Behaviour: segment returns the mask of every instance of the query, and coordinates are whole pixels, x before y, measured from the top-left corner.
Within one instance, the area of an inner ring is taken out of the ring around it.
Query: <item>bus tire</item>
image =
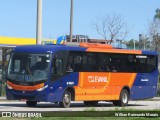
[[[35,107],[37,105],[37,101],[26,101],[26,105],[29,107]]]
[[[69,91],[65,91],[63,95],[62,102],[60,102],[60,106],[65,108],[69,108],[71,103],[71,93]]]
[[[98,102],[99,101],[84,101],[85,106],[97,106]]]
[[[113,101],[113,104],[116,106],[120,106],[124,107],[128,105],[129,98],[129,94],[128,90],[124,89],[121,91],[120,97],[118,101]]]

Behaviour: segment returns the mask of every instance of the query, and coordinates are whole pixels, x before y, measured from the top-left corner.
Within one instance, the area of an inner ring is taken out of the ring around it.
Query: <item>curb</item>
[[[0,97],[0,100],[6,100],[6,97]]]
[[[151,99],[153,100],[160,100],[160,97],[155,97],[153,98]]]

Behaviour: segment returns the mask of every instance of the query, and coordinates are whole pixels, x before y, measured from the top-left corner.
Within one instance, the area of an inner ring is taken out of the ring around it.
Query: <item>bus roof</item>
[[[112,53],[116,53],[133,54],[144,54],[144,55],[146,54],[157,55],[157,52],[153,51],[148,51],[134,50],[120,49],[110,48],[112,47],[108,46],[108,44],[106,48],[105,45],[101,45],[94,47],[92,44],[91,47],[88,45],[84,45],[84,44],[80,46],[74,46],[76,45],[71,46],[65,45],[30,45],[18,46],[13,50],[16,52],[21,52],[25,53],[23,52],[32,53],[42,53],[53,52],[62,50],[66,50],[71,51],[69,50],[80,51],[97,52],[103,52]]]
[[[87,48],[79,47],[73,47],[62,45],[25,45],[23,46],[18,46],[13,50],[16,52],[20,52],[35,53],[42,53],[53,52],[63,50],[70,50],[81,51],[85,51],[86,49]]]

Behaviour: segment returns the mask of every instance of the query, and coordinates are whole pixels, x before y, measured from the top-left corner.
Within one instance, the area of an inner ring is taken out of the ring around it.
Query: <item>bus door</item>
[[[51,96],[49,97],[51,100],[52,101],[58,101],[62,98],[59,97],[63,95],[63,87],[62,82],[64,74],[65,68],[67,61],[67,54],[69,54],[65,51],[59,51],[55,53],[53,57],[51,69],[51,78],[49,86],[50,88],[49,92]]]

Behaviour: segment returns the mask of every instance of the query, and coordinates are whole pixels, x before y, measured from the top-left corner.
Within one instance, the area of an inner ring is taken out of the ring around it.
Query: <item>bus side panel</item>
[[[153,86],[133,86],[131,90],[131,94],[130,99],[135,100],[145,99],[154,97],[156,94],[157,88]]]
[[[133,85],[131,89],[131,94],[130,99],[135,100],[140,99],[151,98],[155,96],[156,96],[157,91],[158,75],[158,70],[155,71],[151,73],[141,73],[137,74],[136,80],[135,80]]]
[[[76,95],[75,94],[75,99],[76,101],[81,100],[87,101],[92,100],[118,100],[120,95],[120,93],[122,89],[124,86],[129,86],[127,87],[131,88],[136,76],[136,73],[118,73],[94,72],[81,72],[79,76],[79,81],[78,86],[75,87]]]
[[[72,87],[77,86],[78,82],[79,74],[75,72],[76,73],[70,73],[55,81],[52,81],[49,88],[48,101],[51,102],[62,102],[63,94],[65,90],[69,87]]]
[[[50,85],[49,83],[48,96],[48,102],[58,102],[62,96],[63,92],[63,89],[62,88],[60,79],[59,79],[55,81],[51,81]]]

